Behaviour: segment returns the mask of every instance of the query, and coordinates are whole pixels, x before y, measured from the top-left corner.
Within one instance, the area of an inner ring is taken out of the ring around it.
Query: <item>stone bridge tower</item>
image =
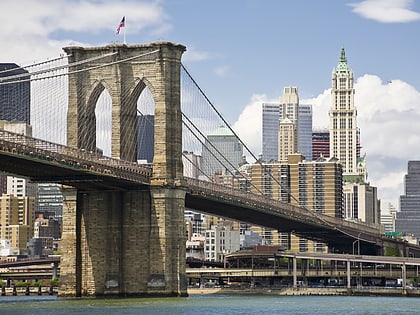
[[[64,48],[72,65],[69,69],[69,103],[67,119],[67,146],[92,151],[96,151],[96,129],[95,108],[99,97],[106,88],[112,100],[112,127],[111,154],[113,158],[136,162],[137,138],[136,133],[137,101],[144,88],[148,87],[153,95],[155,106],[155,124],[153,174],[149,185],[141,191],[121,190],[82,191],[72,187],[63,188],[64,199],[62,245],[62,252],[59,296],[87,296],[186,295],[184,214],[185,204],[185,191],[182,187],[183,181],[182,152],[182,121],[180,103],[180,76],[181,56],[185,50],[184,46],[167,42],[158,42],[145,45],[113,45],[91,48],[73,47]]]

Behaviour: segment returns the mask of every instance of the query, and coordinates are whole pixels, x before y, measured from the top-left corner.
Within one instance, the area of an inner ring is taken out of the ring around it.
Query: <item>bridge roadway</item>
[[[279,230],[283,232],[292,232],[300,236],[326,243],[337,251],[351,253],[355,241],[359,242],[362,253],[377,254],[379,249],[386,246],[406,248],[407,244],[398,240],[386,238],[379,230],[366,224],[351,222],[313,212],[303,208],[224,186],[194,179],[185,178],[186,198],[186,207],[194,210]],[[53,182],[76,187],[81,190],[99,189],[104,190],[113,190],[148,189],[152,172],[151,167],[102,156],[92,152],[88,152],[1,130],[0,135],[0,170],[17,176],[28,178],[34,182]],[[413,245],[410,251],[420,254],[420,247]]]

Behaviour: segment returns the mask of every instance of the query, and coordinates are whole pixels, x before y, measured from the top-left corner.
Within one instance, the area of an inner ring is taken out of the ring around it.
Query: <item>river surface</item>
[[[39,315],[58,314],[78,314],[101,315],[113,314],[172,315],[180,314],[187,315],[201,315],[216,314],[220,315],[251,314],[309,314],[330,315],[344,314],[348,315],[359,314],[385,315],[394,314],[420,314],[420,299],[404,297],[365,297],[343,296],[271,296],[227,294],[214,294],[210,295],[194,295],[184,298],[140,298],[118,299],[66,300],[58,299],[54,296],[10,296],[0,297],[0,314],[35,314]]]

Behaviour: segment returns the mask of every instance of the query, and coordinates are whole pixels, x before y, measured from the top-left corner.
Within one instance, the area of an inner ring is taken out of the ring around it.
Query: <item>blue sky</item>
[[[182,61],[210,99],[256,153],[261,152],[260,110],[262,102],[279,100],[285,86],[298,86],[301,103],[313,104],[314,126],[328,127],[328,112],[330,105],[331,72],[337,64],[341,47],[345,48],[349,66],[354,72],[356,80],[355,104],[358,110],[358,124],[361,129],[363,151],[367,156],[367,165],[371,184],[378,187],[380,198],[398,207],[398,196],[404,193],[402,184],[408,160],[420,159],[420,45],[418,38],[420,27],[420,1],[400,0],[216,0],[208,1],[186,0],[134,1],[80,0],[21,0],[1,3],[2,24],[0,62],[15,62],[22,65],[55,57],[62,52],[61,48],[68,45],[97,46],[123,41],[123,34],[116,36],[115,31],[122,16],[126,16],[126,37],[128,45],[164,40],[183,44],[188,48]],[[250,123],[257,128],[249,128]]]

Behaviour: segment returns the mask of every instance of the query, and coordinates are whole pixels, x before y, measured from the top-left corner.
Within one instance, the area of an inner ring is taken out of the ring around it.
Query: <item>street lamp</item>
[[[356,240],[352,243],[352,247],[353,255],[355,255],[354,245],[357,243],[358,247],[357,248],[357,254],[360,255],[360,238],[361,232],[359,233],[358,234],[357,240]]]

